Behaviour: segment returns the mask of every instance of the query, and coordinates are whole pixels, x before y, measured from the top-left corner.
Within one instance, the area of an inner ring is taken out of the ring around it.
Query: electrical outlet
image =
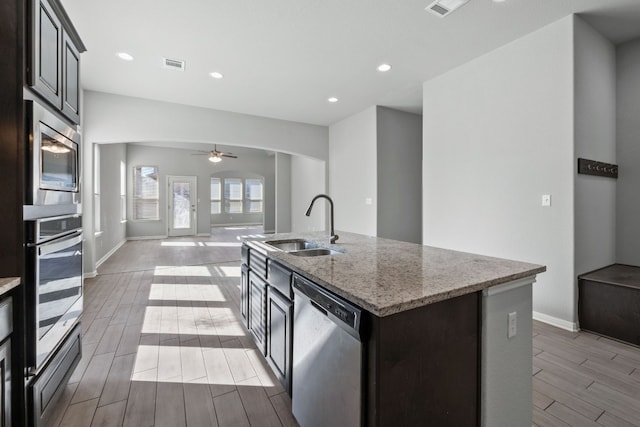
[[[509,339],[515,337],[517,333],[517,312],[512,312],[508,314],[508,337]]]

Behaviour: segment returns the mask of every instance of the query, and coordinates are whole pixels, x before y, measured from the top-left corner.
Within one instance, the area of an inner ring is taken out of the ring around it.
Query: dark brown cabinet
[[[11,334],[13,330],[13,313],[12,298],[6,298],[0,302],[0,387],[1,391],[0,398],[0,427],[7,427],[12,425],[12,399],[11,384],[12,380],[11,371]]]
[[[249,287],[249,267],[245,264],[241,264],[241,302],[240,306],[242,318],[245,325],[248,329],[248,317],[249,309],[248,305],[249,297],[248,299]]]
[[[276,290],[273,286],[269,286],[267,294],[267,361],[287,392],[290,393],[291,389],[292,358],[293,306],[293,302]]]
[[[80,103],[80,53],[86,50],[64,10],[57,0],[31,0],[29,50],[27,72],[27,81],[33,90],[61,112],[74,123],[79,123]]]
[[[266,355],[266,337],[267,333],[266,326],[266,282],[253,271],[249,271],[249,281],[248,285],[249,289],[248,298],[249,309],[248,318],[248,328],[252,335],[257,346],[264,355]]]
[[[75,123],[79,123],[80,119],[80,53],[71,39],[65,32],[63,35],[63,58],[62,77],[63,81],[62,104],[62,112]]]

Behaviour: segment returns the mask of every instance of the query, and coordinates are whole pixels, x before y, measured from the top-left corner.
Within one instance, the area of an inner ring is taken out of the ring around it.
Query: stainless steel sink
[[[325,248],[316,248],[314,249],[310,249],[293,251],[289,252],[292,255],[306,257],[310,257],[341,254],[343,253],[341,252]]]
[[[265,243],[271,246],[286,252],[305,250],[317,248],[317,245],[311,242],[307,241],[303,239],[291,239],[288,240],[265,241]]]

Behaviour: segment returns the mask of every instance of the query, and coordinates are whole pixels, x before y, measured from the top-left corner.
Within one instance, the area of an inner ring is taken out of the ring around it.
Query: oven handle
[[[38,256],[44,256],[75,245],[82,241],[82,232],[78,232],[77,234],[71,235],[74,237],[66,237],[62,239],[40,245],[38,245]]]

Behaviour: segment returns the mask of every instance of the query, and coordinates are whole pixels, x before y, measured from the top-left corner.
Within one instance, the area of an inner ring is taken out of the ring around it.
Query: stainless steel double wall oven
[[[47,427],[52,407],[81,356],[80,328],[79,323],[83,305],[82,255],[83,251],[82,220],[80,198],[80,153],[81,137],[77,129],[37,102],[26,100],[28,142],[25,204],[23,210],[26,240],[25,245],[26,360],[25,381],[27,396],[29,425]]]

